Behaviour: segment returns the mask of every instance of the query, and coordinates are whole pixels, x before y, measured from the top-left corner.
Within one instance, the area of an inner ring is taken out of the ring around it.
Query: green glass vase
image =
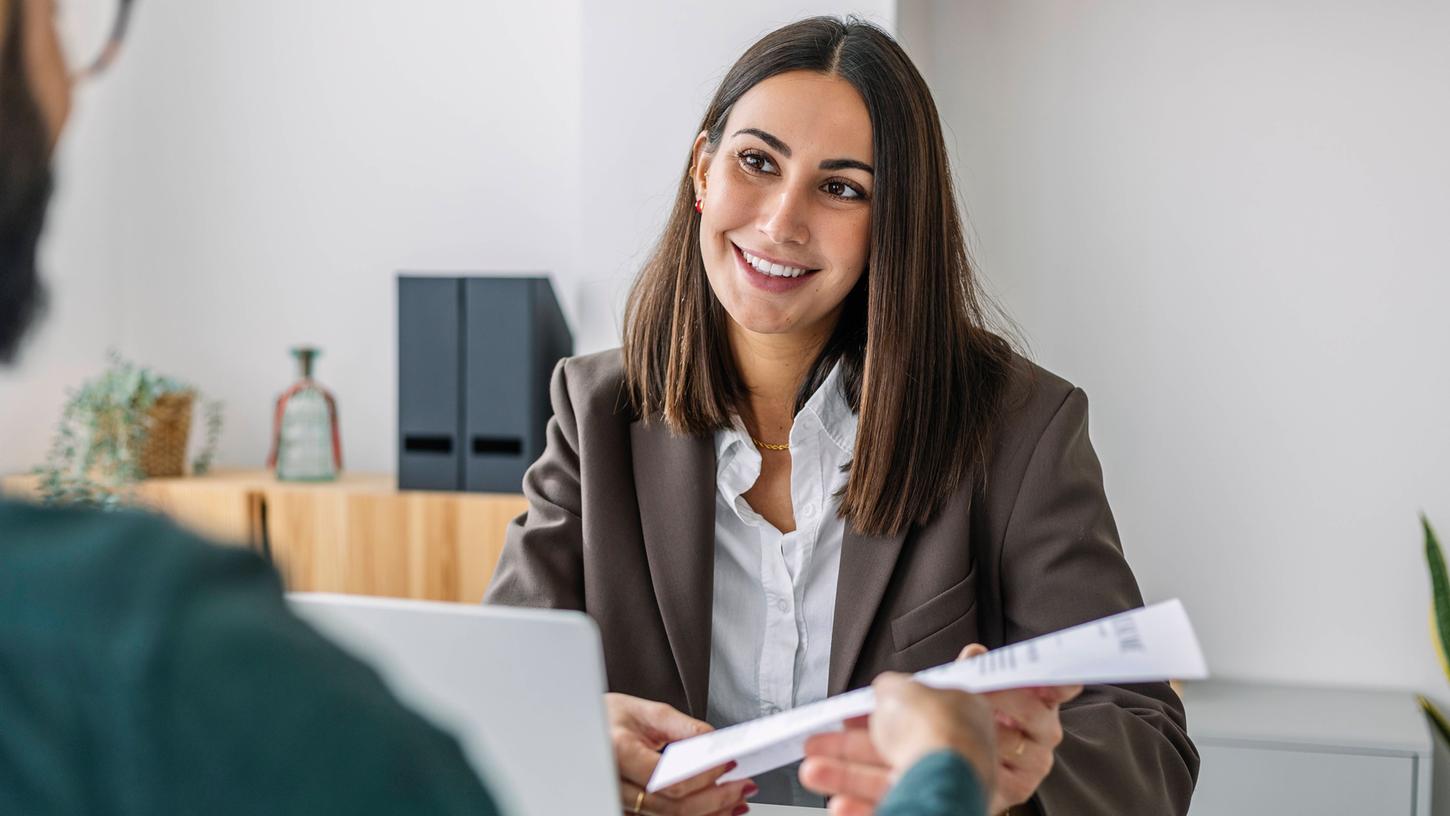
[[[276,400],[272,448],[267,464],[279,480],[317,482],[336,480],[341,471],[342,462],[336,402],[332,394],[313,378],[314,363],[321,351],[310,347],[299,347],[291,350],[298,363],[300,378]]]

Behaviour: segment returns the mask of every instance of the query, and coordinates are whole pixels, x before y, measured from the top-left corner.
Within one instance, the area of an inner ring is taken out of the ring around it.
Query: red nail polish
[[[738,762],[734,761],[731,761],[726,764],[725,768],[725,772],[733,771],[738,766]]]
[[[759,792],[759,786],[752,782],[743,789],[743,796],[748,797],[752,796]]]
[[[742,804],[735,809],[732,813],[732,816],[741,816],[749,811],[749,805]]]

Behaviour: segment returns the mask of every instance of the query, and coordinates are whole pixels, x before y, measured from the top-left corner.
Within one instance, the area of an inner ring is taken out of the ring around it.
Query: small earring
[[[702,203],[704,198],[702,197],[696,199],[694,207],[697,213],[702,213],[703,211]]]

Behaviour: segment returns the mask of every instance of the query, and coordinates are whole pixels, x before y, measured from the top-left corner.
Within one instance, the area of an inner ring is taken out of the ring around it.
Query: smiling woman
[[[513,523],[487,601],[586,610],[599,624],[604,641],[623,808],[630,813],[738,813],[744,798],[799,804],[819,803],[790,772],[716,785],[726,767],[652,795],[643,790],[664,743],[866,686],[882,671],[915,671],[952,660],[964,649],[1001,646],[1143,604],[1122,552],[1088,431],[1083,392],[1023,358],[989,328],[965,246],[942,130],[930,92],[909,58],[889,34],[861,21],[812,18],[776,30],[749,48],[723,78],[688,148],[668,223],[630,293],[622,350],[567,360],[555,371],[548,448],[524,479],[530,510]],[[1167,684],[1016,690],[987,695],[997,718],[998,765],[991,811],[1026,803],[1044,813],[1182,813],[1187,807],[1199,761],[1184,727],[1182,706]],[[846,794],[825,776],[806,774],[816,792]]]
[[[829,50],[802,35],[811,21],[769,35],[742,56],[706,112],[664,239],[637,282],[626,320],[625,359],[634,407],[645,417],[658,412],[675,431],[700,435],[728,427],[737,412],[757,438],[783,439],[800,409],[839,362],[846,401],[861,418],[842,511],[863,533],[888,534],[926,517],[968,477],[999,407],[1011,357],[1007,343],[985,330],[973,273],[967,262],[940,126],[927,89],[908,59],[884,32],[861,24]],[[794,400],[781,404],[746,397],[766,371],[752,371],[754,352],[793,360]],[[679,338],[692,338],[687,353],[671,353]],[[678,270],[703,267],[706,276],[678,276]],[[870,333],[871,323],[892,329]]]

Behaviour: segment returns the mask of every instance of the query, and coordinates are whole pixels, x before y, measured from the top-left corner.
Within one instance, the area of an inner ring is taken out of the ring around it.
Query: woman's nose
[[[806,219],[806,192],[792,189],[784,189],[774,201],[774,206],[765,215],[765,219],[759,230],[774,243],[783,244],[805,244],[809,238],[809,231]]]

